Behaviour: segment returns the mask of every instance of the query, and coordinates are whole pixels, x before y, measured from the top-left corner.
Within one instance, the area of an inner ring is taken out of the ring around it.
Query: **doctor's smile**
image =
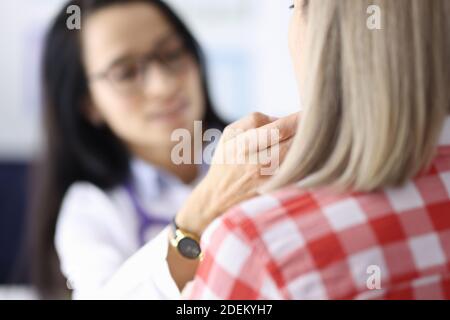
[[[159,108],[158,106],[158,111],[153,110],[146,113],[146,118],[150,121],[154,121],[163,123],[167,123],[169,124],[173,122],[180,124],[179,122],[183,120],[183,117],[190,107],[189,102],[185,99],[181,98],[180,100],[179,98],[171,100],[174,102],[164,103]]]

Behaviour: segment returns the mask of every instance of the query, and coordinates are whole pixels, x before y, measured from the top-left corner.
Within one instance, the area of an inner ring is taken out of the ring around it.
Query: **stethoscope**
[[[159,226],[164,227],[170,224],[172,220],[168,219],[160,218],[156,217],[149,212],[143,208],[138,198],[137,192],[133,183],[129,179],[129,181],[125,183],[124,187],[129,196],[139,221],[138,238],[140,246],[145,245],[147,241],[146,236],[146,231],[152,226]]]
[[[132,178],[128,178],[124,185],[124,187],[128,195],[131,200],[135,212],[138,218],[139,222],[138,238],[140,246],[144,246],[147,242],[146,235],[146,231],[152,226],[159,226],[164,227],[172,223],[172,218],[170,219],[159,218],[152,214],[148,211],[144,209],[139,200],[138,194],[135,188]],[[201,167],[203,172],[206,172],[208,166],[204,164]]]

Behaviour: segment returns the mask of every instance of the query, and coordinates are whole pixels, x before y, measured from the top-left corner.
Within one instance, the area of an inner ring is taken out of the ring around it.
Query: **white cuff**
[[[126,261],[123,265],[113,276],[103,288],[99,298],[104,299],[167,299],[171,300],[180,299],[180,292],[170,273],[167,261],[166,259],[169,245],[168,238],[170,230],[170,226],[168,226],[157,236]]]

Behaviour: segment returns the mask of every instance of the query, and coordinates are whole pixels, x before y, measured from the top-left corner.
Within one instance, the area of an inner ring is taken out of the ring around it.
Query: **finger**
[[[262,150],[258,152],[258,156],[262,159],[264,154],[265,155],[269,155],[270,158],[273,158],[280,159],[280,164],[284,159],[291,146],[294,139],[293,137],[290,138],[285,140],[264,150]]]
[[[257,129],[262,130],[269,132],[272,130],[278,130],[281,141],[288,139],[295,135],[298,125],[300,113],[296,111],[296,113],[290,115],[279,119],[273,122],[267,124]]]
[[[236,136],[248,130],[260,127],[270,123],[278,119],[258,112],[255,112],[227,126],[224,133],[227,137],[231,138]]]
[[[258,128],[245,131],[235,137],[233,142],[240,148],[244,148],[247,153],[252,153],[267,149],[268,148],[292,137],[295,135],[298,125],[299,113],[296,113],[289,116],[282,118]]]
[[[258,160],[261,167],[260,170],[261,175],[268,176],[274,175],[278,171],[279,167],[284,160],[289,150],[293,140],[293,138],[290,138],[279,143],[279,144],[275,145],[268,149],[260,151],[258,154]]]

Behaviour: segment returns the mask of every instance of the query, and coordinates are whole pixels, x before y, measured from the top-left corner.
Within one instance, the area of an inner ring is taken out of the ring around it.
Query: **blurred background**
[[[41,105],[40,82],[40,65],[42,41],[49,23],[56,12],[65,4],[64,0],[5,0],[0,2],[0,46],[2,50],[0,54],[0,195],[0,299],[32,299],[36,297],[29,285],[29,259],[25,247],[28,205],[31,194],[27,193],[30,174],[30,164],[41,149],[40,109]],[[299,104],[287,44],[291,0],[167,0],[187,23],[199,40],[206,52],[210,72],[209,76],[214,101],[220,114],[230,122],[255,110],[277,116],[285,115],[298,110]]]

